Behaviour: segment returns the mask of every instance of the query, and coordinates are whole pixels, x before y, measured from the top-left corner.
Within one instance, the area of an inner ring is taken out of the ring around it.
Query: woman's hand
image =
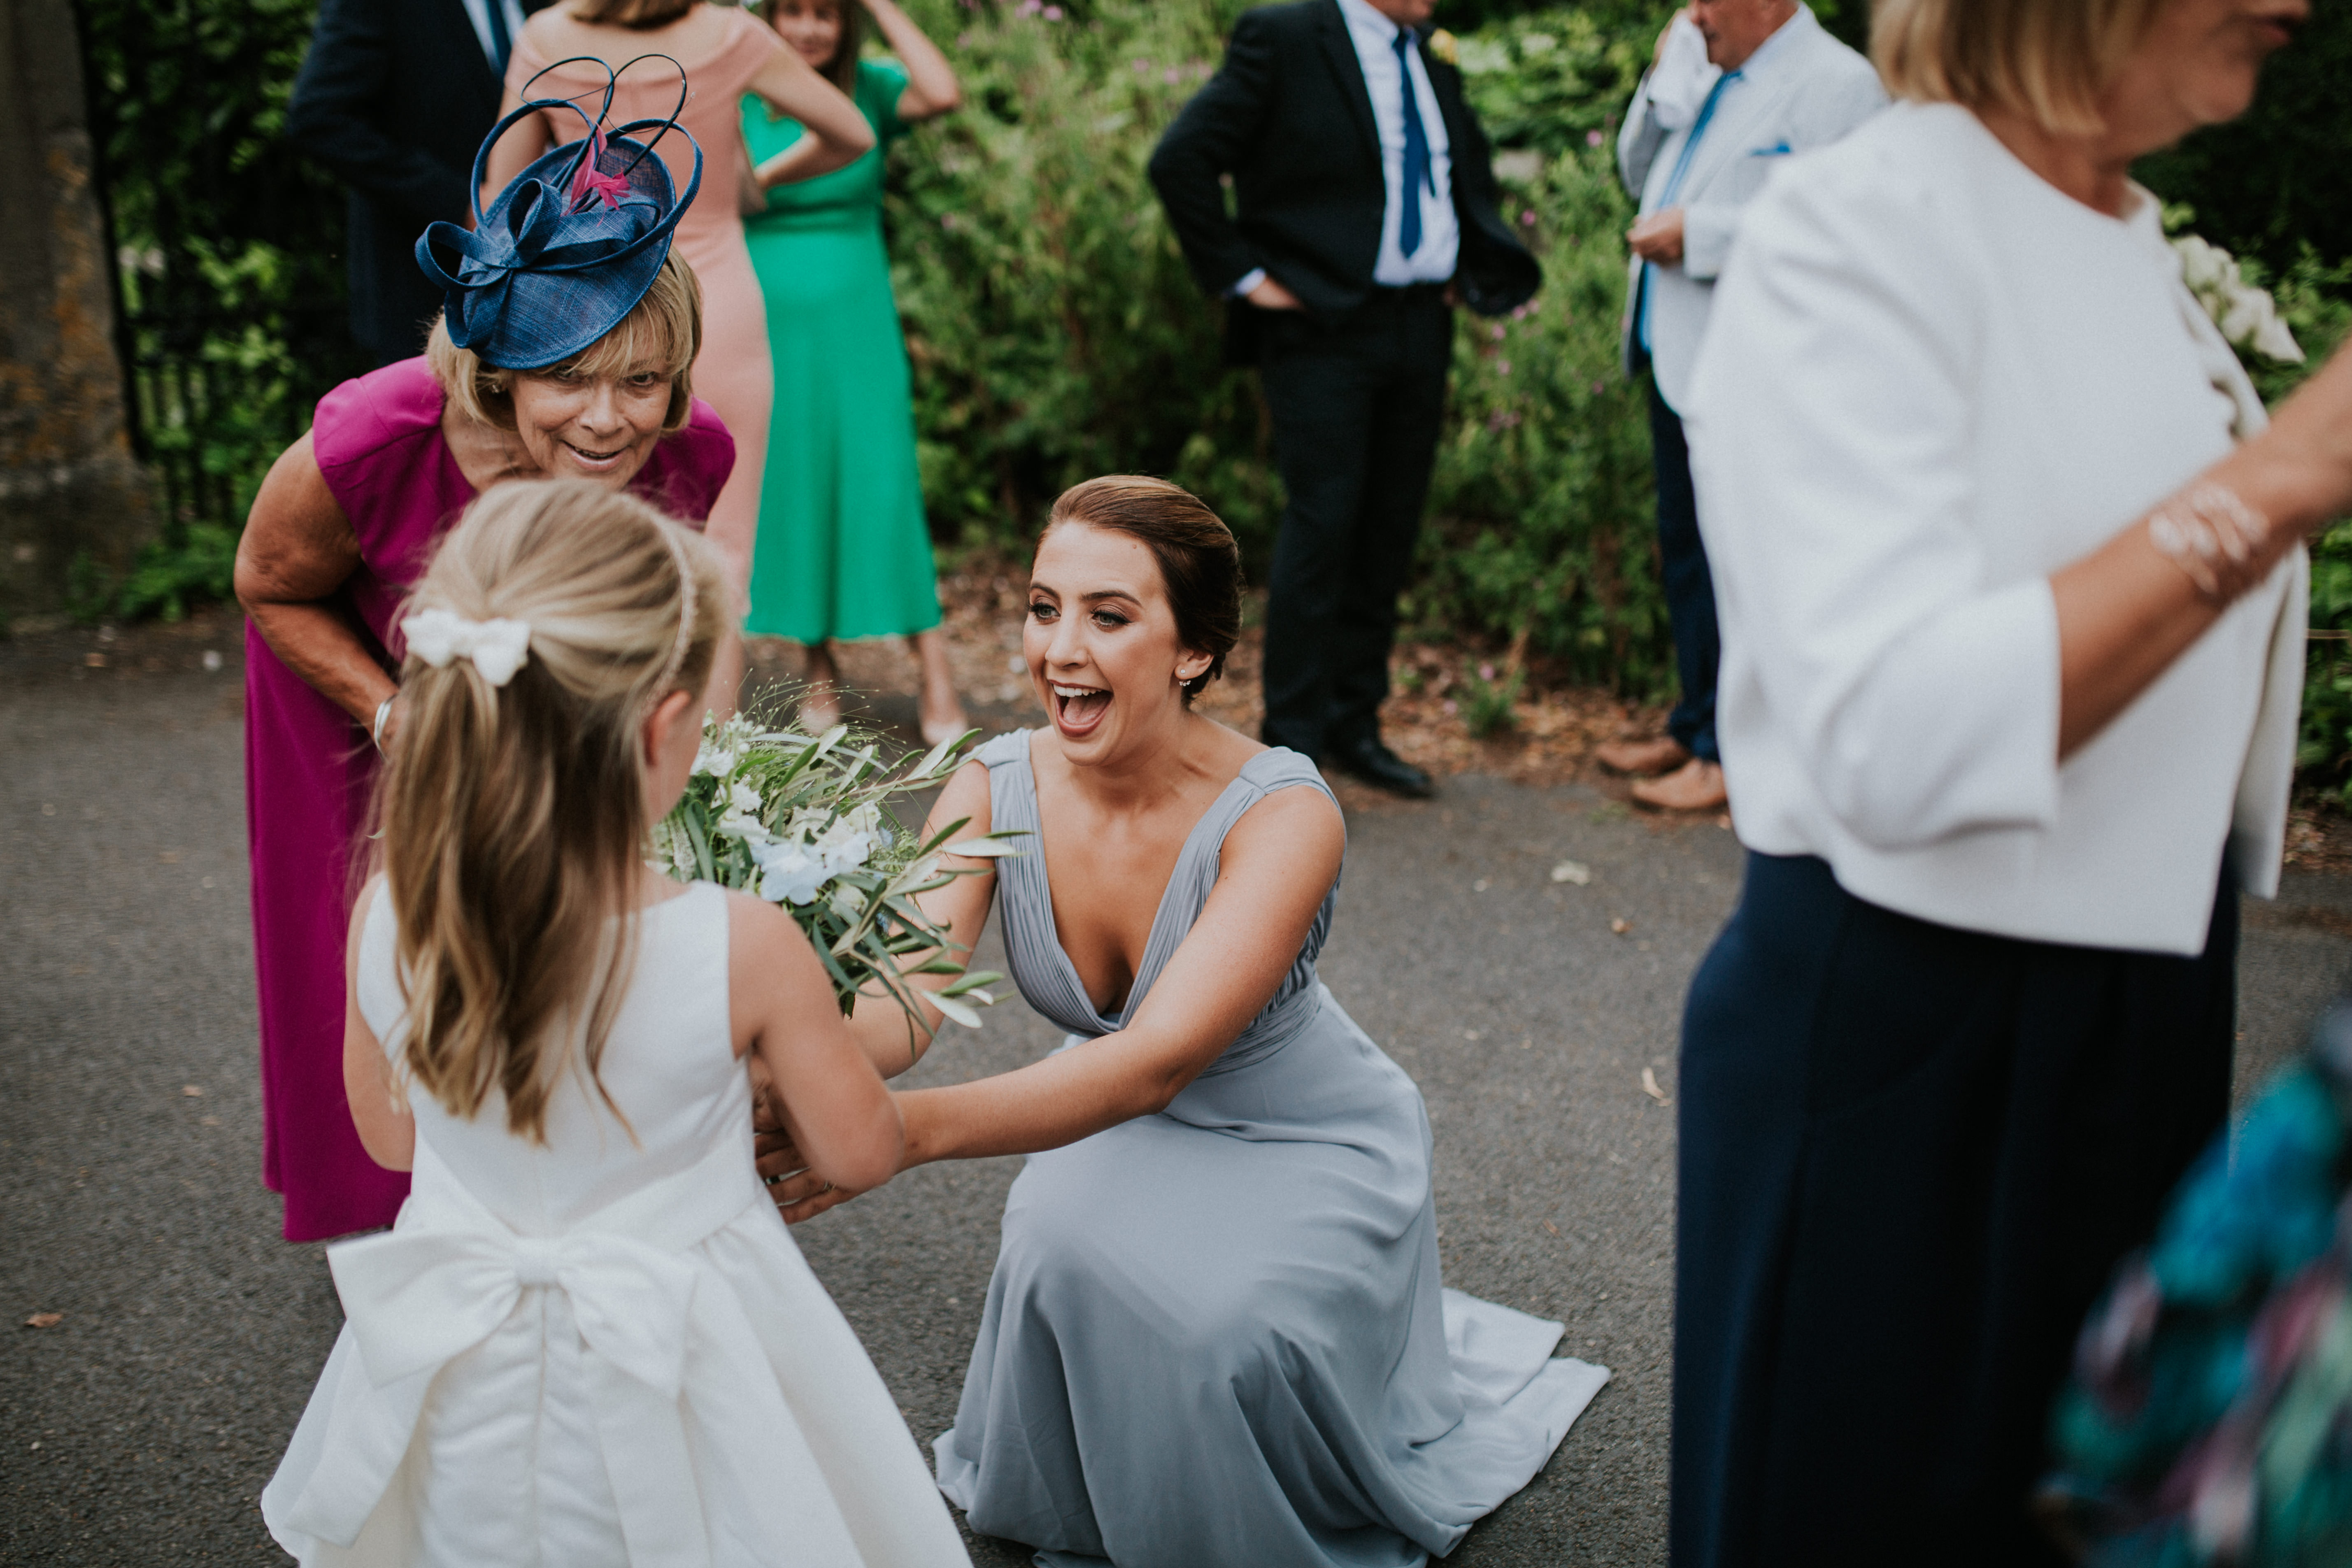
[[[322,478],[307,432],[277,460],[257,493],[237,551],[233,578],[236,596],[275,656],[299,676],[372,732],[378,708],[398,687],[361,636],[348,610],[331,601],[362,564],[357,534]]]
[[[749,87],[773,112],[798,121],[805,133],[791,146],[758,165],[753,174],[761,191],[812,178],[851,164],[876,145],[873,129],[856,105],[789,47],[779,48]]]
[[[2205,599],[2180,565],[2159,552],[2145,521],[2132,523],[2096,552],[2051,574],[2060,635],[2061,697],[2058,752],[2062,763],[2094,739],[2215,624],[2225,607]],[[2285,554],[2352,509],[2352,347],[2342,348],[2281,407],[2269,429],[2239,447],[2199,479],[2225,488],[2269,521],[2268,546],[2258,566],[2264,574]]]
[[[824,1180],[811,1170],[763,1086],[755,1092],[753,1109],[755,1166],[785,1223],[796,1224],[849,1200],[859,1193]]]

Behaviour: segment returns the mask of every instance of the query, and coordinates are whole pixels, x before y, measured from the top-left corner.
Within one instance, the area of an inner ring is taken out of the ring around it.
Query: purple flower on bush
[[[1531,208],[1521,213],[1520,221],[1524,226],[1534,226],[1538,221],[1536,214]]]
[[[1181,73],[1179,68],[1171,66],[1162,72],[1162,80],[1166,85],[1177,85],[1181,79]]]
[[[1506,337],[1506,330],[1501,324],[1496,324],[1490,328],[1490,333],[1492,340],[1498,342],[1504,341]]]
[[[1064,11],[1059,5],[1048,5],[1043,8],[1042,15],[1045,20],[1050,23],[1063,20]]]
[[[1586,142],[1589,148],[1600,148],[1603,143],[1604,139],[1602,132],[1597,129],[1587,132]]]

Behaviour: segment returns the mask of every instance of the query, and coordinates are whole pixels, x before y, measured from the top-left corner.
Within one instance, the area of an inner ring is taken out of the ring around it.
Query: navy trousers
[[[2192,959],[2042,943],[1968,932],[1891,912],[1846,894],[1820,859],[1749,855],[1740,905],[1694,979],[1686,1009],[1679,1087],[1679,1184],[1670,1552],[1674,1568],[1882,1568],[1890,1563],[2011,1568],[2063,1562],[2030,1517],[2028,1497],[2042,1468],[2047,1419],[2083,1319],[2123,1255],[2150,1238],[2167,1195],[2225,1119],[2232,1054],[2238,896],[2225,870],[2203,954]]]
[[[1701,538],[1688,450],[1681,419],[1664,400],[1653,376],[1648,388],[1656,496],[1656,522],[1664,587],[1675,651],[1680,697],[1668,720],[1668,733],[1698,758],[1719,761],[1714,718],[1721,644],[1711,574]]]
[[[1398,598],[1409,578],[1440,433],[1452,348],[1453,316],[1436,286],[1380,290],[1360,309],[1331,321],[1290,311],[1261,312],[1259,364],[1286,499],[1269,576],[1263,673],[1265,741],[1317,758],[1377,737],[1379,710],[1387,695]]]

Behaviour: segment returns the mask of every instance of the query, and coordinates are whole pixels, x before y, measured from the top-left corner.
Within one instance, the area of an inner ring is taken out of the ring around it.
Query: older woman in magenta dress
[[[247,794],[265,1118],[264,1180],[285,1196],[284,1236],[303,1242],[390,1224],[406,1194],[407,1177],[375,1165],[352,1131],[341,1073],[345,998],[341,960],[380,746],[396,729],[397,608],[443,530],[482,491],[510,478],[583,477],[635,492],[684,520],[706,519],[735,465],[733,443],[716,413],[693,395],[690,370],[703,327],[695,277],[668,244],[678,202],[665,164],[648,158],[625,175],[632,148],[614,142],[598,166],[621,203],[610,209],[580,180],[575,142],[538,163],[467,231],[437,223],[418,248],[448,302],[424,354],[342,384],[320,402],[312,429],[278,458],[258,494],[238,552],[235,586],[247,614]],[[545,252],[506,224],[515,195],[530,194],[572,208],[547,243],[603,247],[597,266],[554,276],[544,270]]]
[[[726,552],[741,581],[757,524],[773,384],[761,289],[745,246],[741,212],[768,188],[832,172],[867,153],[875,140],[864,116],[749,13],[701,0],[565,0],[530,16],[509,58],[504,115],[525,100],[567,98],[593,113],[614,72],[611,120],[615,124],[670,116],[693,138],[665,136],[657,149],[681,181],[698,143],[709,161],[707,184],[678,223],[677,245],[701,283],[707,333],[694,369],[696,387],[719,413],[736,440],[739,461],[709,516],[709,535]],[[493,150],[487,172],[495,190],[550,145],[581,134],[580,117],[565,109],[549,109],[520,124]],[[754,166],[741,138],[737,105],[746,94],[807,126],[811,134]],[[685,103],[679,108],[681,68],[685,76]]]
[[[773,360],[774,401],[751,575],[748,633],[789,637],[808,648],[811,687],[802,715],[810,728],[827,728],[839,713],[832,639],[912,636],[923,668],[919,728],[930,742],[966,728],[946,652],[917,458],[908,358],[891,284],[883,229],[884,146],[915,123],[957,108],[961,91],[947,59],[892,0],[864,4],[898,62],[860,59],[861,11],[855,0],[767,0],[763,14],[794,52],[855,100],[878,146],[840,172],[770,194],[765,209],[744,220],[751,261],[767,300],[768,347]],[[803,126],[753,97],[742,101],[742,133],[755,159],[786,156],[803,141]]]

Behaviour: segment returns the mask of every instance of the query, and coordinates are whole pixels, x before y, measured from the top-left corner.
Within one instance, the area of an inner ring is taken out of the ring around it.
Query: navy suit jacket
[[[1224,64],[1165,132],[1149,169],[1196,281],[1220,297],[1260,266],[1317,314],[1344,313],[1371,295],[1386,198],[1376,123],[1360,63],[1337,0],[1306,0],[1244,12],[1234,29]],[[1465,305],[1485,315],[1506,312],[1533,296],[1540,280],[1538,265],[1501,217],[1487,142],[1466,101],[1457,68],[1428,52],[1424,38],[1422,59],[1444,118],[1451,149],[1453,197],[1462,239],[1454,286]],[[1235,302],[1233,334],[1245,341],[1255,312]],[[1229,214],[1220,176],[1232,174],[1237,210]]]
[[[443,301],[415,266],[414,246],[426,226],[436,218],[463,223],[469,213],[472,163],[481,142],[494,124],[502,89],[460,0],[323,0],[288,110],[287,133],[302,151],[336,173],[351,187],[347,250],[353,335],[383,363],[414,354],[421,350],[425,325]],[[520,0],[527,15],[550,0]]]

